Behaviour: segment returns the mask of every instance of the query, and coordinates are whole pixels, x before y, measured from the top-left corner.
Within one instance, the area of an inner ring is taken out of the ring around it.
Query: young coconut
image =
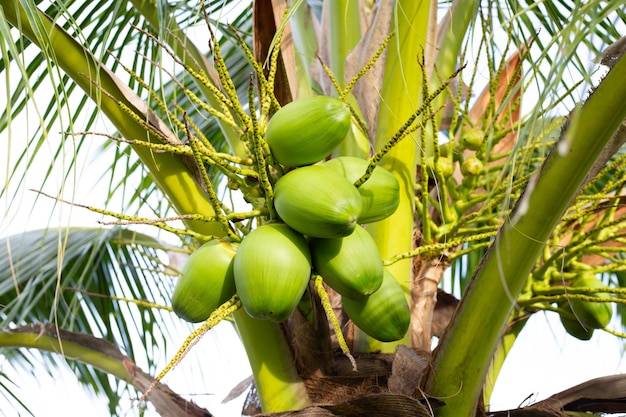
[[[289,172],[278,180],[274,188],[274,206],[281,219],[293,229],[307,236],[321,238],[333,238],[346,236],[352,233],[357,223],[358,216],[361,212],[362,202],[360,194],[354,186],[342,176],[333,171],[321,166],[306,166]]]
[[[580,322],[583,326],[593,329],[605,328],[609,323],[612,317],[612,305],[607,302],[594,302],[575,299],[570,299],[569,304],[574,315]],[[597,288],[605,286],[601,280],[597,278],[592,273],[581,277],[572,282],[570,288]],[[610,298],[609,294],[605,293],[595,293],[594,296],[601,298]]]
[[[464,131],[461,136],[460,144],[463,149],[472,150],[476,151],[481,149],[484,141],[485,134],[483,130],[478,128],[471,128]]]
[[[399,183],[395,176],[381,166],[376,166],[368,180],[361,185],[358,190],[362,198],[362,210],[357,222],[361,223],[372,223],[383,219],[394,213],[398,206],[400,201],[399,192],[400,188]],[[323,166],[337,172],[346,178],[349,182],[353,183],[361,177],[366,171],[370,161],[357,157],[341,156],[330,160],[324,163]]]
[[[571,317],[560,313],[559,317],[562,324],[567,333],[576,338],[580,340],[589,340],[593,335],[595,329],[586,327],[582,324],[574,317],[572,312]]]
[[[464,176],[469,177],[475,177],[483,173],[484,169],[484,166],[482,161],[476,157],[471,155],[466,158],[461,165],[461,171]]]
[[[306,241],[303,236],[282,223],[271,223],[259,227],[248,234],[242,241],[234,260],[234,274],[236,287],[243,307],[250,316],[261,319],[268,319],[278,322],[283,321],[290,317],[305,291],[311,274],[311,255]]]
[[[206,243],[192,253],[183,267],[181,276],[176,285],[172,296],[171,303],[173,310],[180,318],[193,323],[206,320],[214,310],[233,296],[236,291],[233,270],[233,259],[237,251],[237,246],[224,240],[215,239]]]
[[[286,105],[276,112],[270,120],[266,129],[265,136],[268,145],[275,160],[285,166],[296,167],[313,164],[322,160],[330,154],[345,138],[351,125],[351,114],[347,104],[338,99],[324,96],[315,96],[296,100]]]
[[[381,257],[375,242],[369,233],[358,224],[351,235],[342,238],[326,239],[310,239],[309,244],[312,256],[314,269],[321,275],[326,283],[341,295],[352,298],[357,298],[369,295],[379,289],[383,281],[384,270]]]
[[[401,287],[392,274],[385,269],[381,287],[370,296],[353,299],[346,297],[342,298],[344,310],[353,323],[368,335],[382,342],[389,342],[401,339],[408,330],[410,322],[410,309]]]

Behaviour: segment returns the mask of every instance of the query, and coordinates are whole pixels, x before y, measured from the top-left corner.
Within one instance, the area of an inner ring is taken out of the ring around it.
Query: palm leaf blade
[[[32,231],[6,238],[0,257],[0,298],[2,327],[25,323],[57,323],[61,328],[99,336],[121,347],[131,357],[147,358],[152,367],[152,353],[156,346],[164,347],[167,326],[161,326],[167,316],[151,309],[144,309],[139,313],[111,297],[124,297],[131,300],[146,300],[166,303],[172,284],[163,273],[164,267],[158,259],[162,244],[153,238],[118,229],[77,229],[49,229]],[[124,386],[118,386],[105,375],[81,363],[75,363],[74,368],[80,382],[107,396],[112,410],[116,408]],[[12,361],[21,361],[25,358],[17,351],[5,351],[5,356]],[[141,322],[130,318],[141,313]],[[138,334],[150,334],[151,337],[137,338]],[[52,359],[52,363],[62,363]]]

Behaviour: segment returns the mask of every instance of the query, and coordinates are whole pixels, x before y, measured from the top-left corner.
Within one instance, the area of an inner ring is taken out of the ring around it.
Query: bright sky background
[[[539,313],[532,318],[514,347],[506,362],[492,398],[493,409],[507,409],[545,398],[554,393],[592,378],[626,371],[622,358],[623,344],[619,339],[598,330],[589,342],[578,341],[564,332],[555,313]],[[243,398],[226,406],[219,404],[231,389],[250,374],[244,351],[231,325],[224,322],[206,335],[185,361],[167,375],[164,382],[181,394],[192,393],[194,401],[207,408],[218,417],[238,416]],[[69,370],[54,370],[55,378],[51,378],[42,370],[35,379],[22,370],[10,371],[0,356],[0,370],[12,375],[13,382],[20,386],[22,395],[36,416],[61,415],[68,417],[83,417],[87,411],[92,417],[109,416],[106,406],[100,400],[94,402],[77,383]],[[40,198],[35,202],[35,193],[27,190],[41,188],[41,172],[31,171],[13,201],[0,197],[0,238],[8,235],[51,225],[74,225],[97,226],[96,221],[101,217],[85,210],[60,204],[55,207],[48,198]],[[53,194],[65,186],[63,195],[66,199],[95,205],[102,197],[91,172],[98,172],[98,164],[104,164],[93,157],[101,141],[95,139],[92,145],[92,153],[78,164],[76,177],[64,182],[60,175],[66,162],[62,159],[52,160],[52,150],[44,148],[37,160],[37,167],[46,168],[53,162],[58,169],[43,191]],[[9,167],[15,162],[21,139],[29,136],[37,122],[36,112],[32,108],[27,116],[15,122],[10,152],[0,156],[0,181],[4,184],[7,179]],[[160,370],[184,339],[189,328],[181,324],[175,339],[171,341],[159,364]],[[0,395],[0,409],[8,416],[13,416],[7,410]],[[129,401],[125,403],[129,415],[134,415],[133,405]],[[4,80],[0,80],[0,97],[5,98]],[[3,148],[7,143],[7,137],[5,133],[0,138]],[[68,146],[68,158],[72,156],[71,146]],[[51,135],[58,138],[58,133],[52,129]],[[109,130],[104,123],[98,129]],[[198,370],[197,363],[203,363],[203,368]]]

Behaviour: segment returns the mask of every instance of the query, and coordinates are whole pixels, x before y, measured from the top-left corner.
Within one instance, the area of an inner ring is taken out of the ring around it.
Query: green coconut
[[[354,298],[370,295],[380,288],[383,280],[384,269],[378,249],[374,240],[368,232],[358,224],[351,235],[342,238],[326,239],[313,238],[309,240],[313,262],[313,267],[323,278],[328,285],[343,296]]]
[[[368,180],[359,186],[358,190],[362,199],[362,210],[357,222],[361,223],[372,223],[383,219],[394,213],[398,206],[400,201],[399,193],[400,189],[399,183],[395,176],[381,166],[376,166]],[[348,156],[344,156],[335,158],[325,162],[323,166],[339,173],[352,183],[358,180],[366,171],[370,161],[361,158]]]
[[[563,315],[559,315],[560,320],[563,326],[567,333],[576,338],[580,340],[589,340],[593,335],[595,329],[586,327],[582,324],[576,319],[572,317],[567,317]]]
[[[345,138],[351,125],[351,114],[348,105],[339,99],[323,96],[315,96],[297,100],[285,105],[272,116],[266,128],[265,138],[275,160],[288,167],[295,167],[313,164],[322,160],[330,154]]]
[[[401,286],[390,272],[385,269],[381,287],[370,296],[352,299],[344,296],[342,299],[345,312],[357,327],[373,338],[383,342],[389,342],[398,340],[404,337],[410,325],[410,309]]]
[[[227,241],[214,239],[208,242],[193,252],[183,267],[181,275],[175,287],[171,302],[174,312],[181,318],[190,322],[200,322],[206,320],[214,310],[233,296],[236,291],[233,270],[233,259],[236,253],[237,247]]]
[[[610,302],[594,302],[575,299],[570,299],[569,304],[576,318],[586,327],[594,329],[607,327],[612,317],[612,306]],[[581,277],[573,281],[570,288],[594,288],[605,287],[604,283],[593,275],[589,274]],[[609,294],[605,293],[596,293],[592,295],[601,298],[610,298]]]
[[[361,196],[355,187],[340,174],[321,166],[307,166],[292,170],[278,180],[274,188],[274,206],[281,219],[294,230],[311,237],[326,238],[342,237],[351,234],[357,224],[357,220],[361,212],[362,202]]]
[[[234,260],[234,274],[237,291],[243,307],[250,316],[261,319],[268,319],[278,322],[283,321],[290,317],[302,297],[310,278],[311,270],[311,257],[307,242],[303,236],[283,223],[270,223],[257,228],[248,234],[242,241]]]

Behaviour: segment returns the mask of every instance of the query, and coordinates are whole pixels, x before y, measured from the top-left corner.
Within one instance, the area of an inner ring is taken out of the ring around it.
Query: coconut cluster
[[[280,163],[286,172],[273,185],[273,206],[279,217],[252,230],[238,245],[224,240],[211,242],[200,248],[190,257],[174,292],[173,309],[181,318],[191,321],[205,320],[214,309],[237,292],[245,311],[252,317],[280,322],[289,318],[307,290],[312,274],[319,274],[326,284],[342,296],[345,311],[353,322],[366,333],[382,342],[401,339],[408,329],[410,316],[407,302],[401,287],[394,277],[384,268],[376,243],[363,226],[383,219],[394,213],[399,204],[399,184],[396,177],[379,165],[371,168],[368,160],[354,157],[340,157],[324,161],[345,138],[351,126],[351,114],[348,106],[339,99],[319,96],[292,102],[276,112],[267,125],[265,138],[274,161]]]

